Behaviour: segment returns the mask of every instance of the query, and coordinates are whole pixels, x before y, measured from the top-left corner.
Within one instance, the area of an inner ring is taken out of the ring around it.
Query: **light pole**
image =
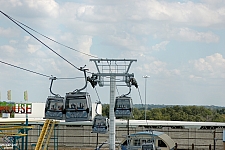
[[[146,119],[146,86],[147,78],[151,77],[147,75],[146,75],[142,77],[145,78],[145,121]]]

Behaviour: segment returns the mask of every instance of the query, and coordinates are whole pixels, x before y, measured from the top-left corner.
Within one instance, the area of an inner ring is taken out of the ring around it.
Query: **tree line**
[[[176,105],[174,106],[170,106],[162,108],[148,108],[146,111],[146,119],[149,120],[156,120],[175,121],[186,121],[205,122],[225,122],[225,108],[217,109],[212,109],[202,106],[182,106]],[[145,108],[135,108],[134,106],[133,111],[133,115],[130,119],[140,120],[144,120],[145,118]],[[109,117],[109,104],[103,104],[102,107],[102,115],[105,116]],[[125,119],[127,118],[122,118]]]

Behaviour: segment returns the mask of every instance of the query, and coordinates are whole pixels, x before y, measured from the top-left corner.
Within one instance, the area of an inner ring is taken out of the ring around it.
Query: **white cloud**
[[[13,47],[9,45],[2,45],[4,46],[0,46],[0,48],[2,55],[6,54],[4,55],[10,57],[14,56],[14,54],[16,51],[17,50]]]
[[[132,34],[125,32],[121,32],[123,33],[112,35],[106,36],[104,40],[105,40],[104,44],[111,46],[111,45],[115,46],[117,50],[121,52],[124,51],[136,51],[138,53],[147,52],[151,52],[151,47],[148,46],[146,38],[139,38],[133,34]]]
[[[26,15],[26,17],[38,17],[42,16],[43,17],[47,16],[50,17],[54,17],[54,18],[58,16],[58,7],[59,9],[58,3],[57,3],[53,0],[10,0],[6,2],[2,1],[0,1],[0,5],[2,6],[4,12],[4,10],[4,8],[10,8],[6,10],[5,11],[5,12],[9,12],[7,13],[13,12],[17,12],[16,15],[20,16],[23,14],[23,16]],[[26,12],[26,14],[24,14],[22,13]]]
[[[74,43],[74,35],[70,32],[64,32],[66,33],[62,33],[59,38],[59,40],[64,42],[68,41],[72,43],[73,41]]]
[[[190,1],[181,3],[182,2],[169,2],[163,1],[149,0],[147,1],[142,1],[136,2],[136,9],[138,10],[139,20],[147,19],[158,20],[163,20],[173,22],[187,23],[191,25],[206,26],[208,26],[216,24],[223,24],[225,20],[224,15],[219,12],[218,9],[220,10],[224,8],[224,6],[222,5],[215,8],[211,8],[207,3],[195,3]]]
[[[86,4],[85,3],[81,4],[68,2],[61,6],[60,13],[62,19],[65,19],[65,26],[77,33],[91,35],[99,35],[103,37],[109,37],[104,39],[108,42],[114,42],[126,49],[135,49],[150,50],[144,45],[147,43],[139,42],[143,39],[132,39],[132,36],[141,35],[154,35],[155,38],[160,38],[167,41],[174,40],[204,42],[208,43],[213,42],[218,42],[219,38],[216,34],[210,31],[199,31],[193,26],[212,26],[216,24],[224,24],[225,22],[223,14],[217,12],[218,8],[223,11],[223,6],[219,6],[215,8],[208,7],[207,3],[202,3],[186,2],[182,3],[178,2],[168,2],[162,1],[151,0],[147,1],[135,1],[127,3],[123,9],[121,9],[122,5],[113,5],[102,2]],[[127,36],[123,36],[123,32],[131,34]]]
[[[135,50],[133,49],[137,50],[137,46],[139,45],[139,41],[133,36],[129,34],[125,34],[124,36],[110,36],[109,39],[110,43],[114,45],[114,44],[122,47],[123,48],[124,48],[131,50]]]
[[[143,54],[142,53],[138,55],[138,54],[134,52],[129,52],[131,53],[123,53],[123,55],[118,56],[121,58],[133,58],[137,59],[137,65],[135,62],[133,65],[133,70],[135,70],[136,74],[145,73],[151,76],[154,76],[155,78],[162,77],[166,79],[167,78],[180,76],[181,75],[181,71],[178,69],[170,69],[169,65],[167,63],[150,56]]]
[[[59,41],[61,41],[61,43],[67,43],[69,44],[65,44],[68,46],[75,49],[71,50],[72,49],[66,49],[66,51],[68,51],[69,53],[69,51],[74,53],[75,55],[79,57],[79,59],[81,58],[85,60],[85,61],[90,57],[85,55],[84,54],[84,53],[90,55],[92,55],[93,56],[90,51],[91,45],[92,47],[92,41],[93,43],[92,39],[93,37],[89,35],[78,35],[66,32],[67,33],[62,34],[59,38]],[[63,47],[63,51],[60,52],[64,53],[65,52]]]
[[[160,43],[153,46],[152,45],[152,50],[158,51],[167,49],[165,48],[166,46],[169,42],[170,41],[162,41],[164,42],[160,42]]]
[[[2,45],[4,46],[0,46],[0,49],[3,51],[11,53],[15,52],[15,50],[12,46],[8,45]]]
[[[221,54],[217,53],[214,54],[209,56],[208,56],[204,58],[201,58],[197,60],[189,61],[189,63],[193,65],[195,72],[196,75],[192,75],[191,78],[196,76],[204,78],[225,78],[225,60]]]
[[[16,40],[10,40],[9,43],[13,45],[13,44],[17,44],[19,42]]]
[[[181,71],[178,69],[174,69],[170,72],[172,72],[172,74],[177,75],[181,75]]]
[[[225,5],[225,1],[223,0],[212,0],[214,1],[210,0],[201,0],[199,1],[205,4],[208,4],[209,7],[214,7],[212,8],[216,7],[220,7],[224,5]]]
[[[12,4],[10,5],[14,7],[21,6],[22,6],[22,4],[21,0],[9,0],[9,4]]]
[[[192,79],[202,79],[202,77],[197,76],[193,75],[189,75],[189,78]]]
[[[28,44],[28,52],[33,53],[34,53],[42,47],[39,45]]]
[[[77,20],[87,22],[98,23],[115,22],[121,19],[119,16],[121,15],[120,12],[121,14],[120,10],[118,10],[119,5],[116,5],[112,6],[109,2],[108,5],[103,5],[95,3],[92,3],[92,5],[88,4],[82,4],[67,2],[63,7],[67,9],[62,9],[64,13],[71,11],[73,8],[72,14]],[[73,9],[74,8],[76,9]]]
[[[161,38],[172,39],[180,41],[192,41],[199,42],[212,43],[219,42],[219,36],[210,31],[206,32],[199,32],[195,30],[188,28],[173,28],[167,27],[163,29],[162,30],[162,31],[155,33],[154,36],[156,38]]]
[[[19,34],[18,30],[17,30],[13,28],[5,28],[7,29],[0,27],[0,36],[9,37],[11,38],[12,37],[18,36]]]
[[[184,40],[185,42],[185,40],[189,41],[193,41],[204,42],[208,43],[213,42],[217,42],[219,41],[219,37],[213,33],[211,32],[199,32],[186,28],[182,28],[179,30],[178,37],[179,38],[180,38]]]
[[[84,35],[85,36],[80,36],[78,39],[78,46],[77,46],[79,50],[80,51],[87,54],[90,54],[90,48],[92,44],[92,36]]]
[[[33,11],[37,11],[40,13],[46,12],[44,13],[47,14],[52,17],[57,17],[58,13],[58,7],[59,9],[58,3],[57,3],[53,0],[26,0],[22,2],[24,3],[23,4],[28,6],[31,9],[33,9]],[[41,10],[39,9],[42,8]]]
[[[26,42],[28,42],[29,39],[30,41],[31,37],[29,36],[24,36],[24,39],[22,39]]]

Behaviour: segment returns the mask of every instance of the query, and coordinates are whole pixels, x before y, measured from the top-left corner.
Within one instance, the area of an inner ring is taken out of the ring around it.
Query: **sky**
[[[24,101],[23,92],[28,90],[28,102],[45,102],[47,97],[51,95],[49,90],[50,84],[49,76],[53,76],[59,78],[76,78],[74,79],[59,79],[54,81],[52,89],[53,92],[62,96],[69,92],[82,88],[85,85],[83,72],[76,69],[85,66],[89,69],[87,76],[91,76],[91,73],[97,73],[96,65],[90,59],[127,59],[138,60],[133,62],[128,73],[133,74],[139,86],[137,90],[133,85],[129,96],[133,99],[133,104],[154,104],[177,105],[208,105],[225,106],[225,13],[225,0],[219,0],[141,0],[106,1],[102,0],[95,1],[91,0],[78,0],[76,1],[68,0],[0,0],[0,11],[44,35],[52,39],[73,49],[60,45],[23,26],[28,31],[52,49],[52,51],[30,35],[1,13],[0,15],[0,84],[1,100],[7,100],[7,91],[12,90],[12,101],[19,102]],[[90,94],[93,102],[99,100],[103,103],[110,103],[110,88],[107,84],[101,88],[98,84],[94,90],[88,82],[86,90]],[[129,92],[129,88],[125,86],[119,86],[118,81],[116,84],[115,97]],[[4,64],[6,63],[20,67],[21,69]],[[22,69],[30,70],[39,74],[32,73]],[[67,60],[66,61],[54,53],[55,52]],[[146,74],[150,78],[143,78]],[[109,78],[104,78],[105,82]]]

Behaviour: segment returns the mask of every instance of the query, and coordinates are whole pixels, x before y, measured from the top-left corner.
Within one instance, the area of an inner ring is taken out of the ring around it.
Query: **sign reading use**
[[[32,104],[30,103],[22,103],[6,102],[0,102],[0,114],[1,112],[6,113],[14,113],[27,114],[31,114],[32,112]]]

